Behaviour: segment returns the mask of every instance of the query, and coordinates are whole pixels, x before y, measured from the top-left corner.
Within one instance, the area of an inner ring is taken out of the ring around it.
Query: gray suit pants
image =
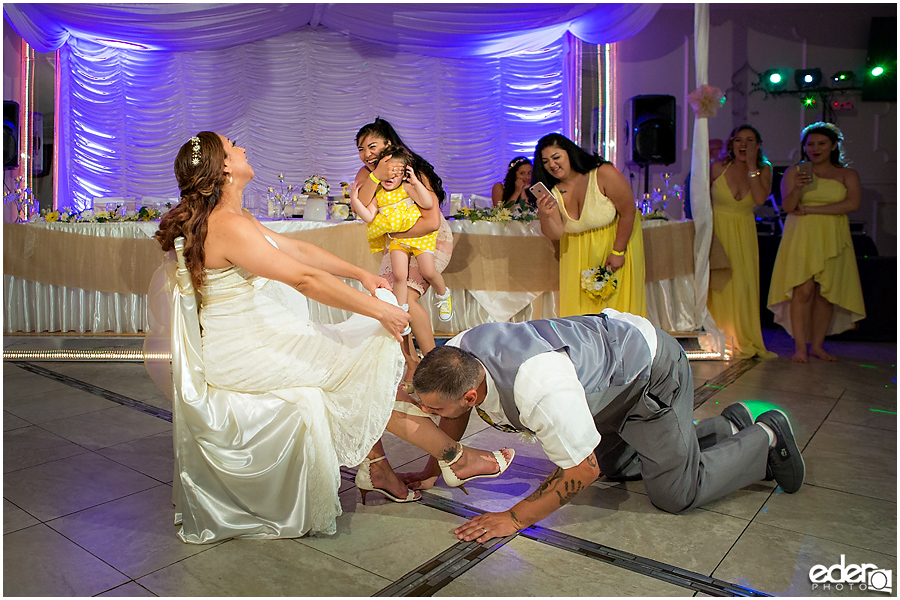
[[[657,329],[658,341],[657,353],[652,365],[649,385],[642,389],[623,422],[611,428],[603,423],[596,423],[603,439],[596,451],[601,471],[613,477],[634,475],[639,461],[641,475],[651,502],[665,512],[679,513],[712,500],[765,478],[768,452],[768,436],[761,427],[752,426],[734,435],[730,435],[730,424],[722,417],[704,420],[695,427],[693,423],[693,381],[688,361],[677,340]]]

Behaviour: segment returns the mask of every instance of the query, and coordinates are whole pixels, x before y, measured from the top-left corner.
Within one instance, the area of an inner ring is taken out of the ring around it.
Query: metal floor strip
[[[27,371],[52,379],[69,386],[95,395],[146,414],[172,423],[172,412],[94,385],[56,372],[31,363],[25,362],[12,361],[11,363]]]
[[[374,596],[416,596],[431,595],[498,549],[519,535],[526,538],[641,574],[691,590],[714,596],[764,597],[768,594],[609,547],[560,532],[538,526],[531,526],[514,535],[480,544],[473,542],[460,542],[378,592]],[[423,491],[420,504],[467,519],[485,512],[479,509]],[[355,473],[342,467],[342,478],[352,481]]]
[[[738,361],[719,374],[715,377],[707,381],[705,385],[694,393],[694,407],[695,409],[701,405],[730,384],[735,382],[739,377],[754,367],[763,360],[758,357],[751,357],[753,358],[743,359]]]

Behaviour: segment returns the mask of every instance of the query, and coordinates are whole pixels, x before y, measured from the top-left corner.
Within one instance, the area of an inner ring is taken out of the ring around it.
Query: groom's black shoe
[[[793,493],[799,490],[803,482],[805,474],[805,466],[800,450],[797,445],[787,416],[781,410],[770,410],[757,417],[756,422],[767,425],[775,434],[776,440],[775,446],[768,449],[768,465],[775,480],[786,493]]]
[[[750,411],[745,404],[741,402],[737,402],[728,406],[722,411],[721,415],[727,419],[740,431],[745,429],[754,423],[752,415]]]
[[[747,406],[741,402],[737,402],[728,406],[722,411],[721,415],[731,422],[740,432],[754,423],[752,414]],[[767,464],[765,480],[770,481],[774,479],[771,468]]]

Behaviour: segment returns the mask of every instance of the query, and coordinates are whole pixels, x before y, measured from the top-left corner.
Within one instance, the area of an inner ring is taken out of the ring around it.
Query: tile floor
[[[398,595],[411,590],[434,596],[688,596],[726,590],[793,596],[860,595],[859,588],[813,590],[808,574],[813,565],[870,563],[897,573],[897,426],[896,345],[890,344],[832,343],[838,363],[791,364],[791,342],[782,332],[766,331],[767,342],[782,357],[757,363],[733,378],[748,363],[692,362],[696,388],[706,400],[695,411],[697,419],[716,414],[731,402],[755,400],[777,404],[789,413],[808,465],[806,485],[792,496],[762,481],[682,516],[660,512],[650,504],[641,482],[598,481],[534,529],[484,547],[457,543],[451,530],[474,511],[506,508],[525,495],[553,469],[539,448],[471,421],[465,443],[486,448],[515,446],[518,458],[504,477],[470,484],[468,496],[439,482],[422,504],[398,505],[378,500],[362,506],[349,469],[344,471],[338,532],[334,537],[274,541],[234,540],[206,546],[183,545],[175,536],[171,501],[172,451],[168,401],[152,383],[140,363],[4,362],[3,389],[4,596],[341,596]],[[5,337],[5,349],[135,345],[129,338]],[[413,470],[425,461],[418,450],[394,438],[386,440],[387,453],[398,470]],[[704,593],[683,583],[692,576],[714,585]]]

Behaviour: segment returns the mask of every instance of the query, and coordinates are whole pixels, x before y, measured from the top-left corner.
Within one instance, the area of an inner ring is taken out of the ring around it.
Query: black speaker
[[[18,164],[19,149],[18,145],[19,139],[19,106],[17,102],[4,100],[3,107],[3,147],[4,169],[9,169],[16,168]]]
[[[670,95],[640,95],[632,98],[632,126],[631,131],[632,153],[632,162],[645,165],[650,164],[670,165],[676,161],[676,140],[675,117],[676,108],[675,97]]]
[[[895,102],[897,98],[897,21],[896,17],[872,17],[865,69],[863,74],[862,95],[862,101],[878,101]],[[882,69],[878,73],[875,69]]]

